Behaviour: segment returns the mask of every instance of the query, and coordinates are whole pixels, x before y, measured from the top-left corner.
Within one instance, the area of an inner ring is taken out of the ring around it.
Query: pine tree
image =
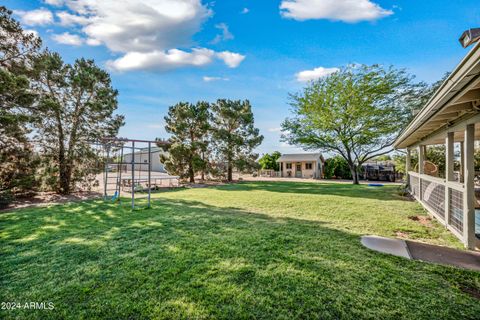
[[[14,193],[30,189],[34,183],[34,166],[32,160],[33,153],[31,144],[27,140],[28,131],[27,127],[32,117],[31,107],[36,95],[30,89],[30,72],[32,61],[37,54],[41,44],[41,40],[33,34],[24,32],[19,23],[11,17],[12,12],[0,5],[0,193],[9,192]]]
[[[166,122],[166,131],[171,134],[169,153],[168,157],[162,156],[162,161],[165,165],[168,172],[180,175],[182,177],[188,177],[191,183],[195,183],[195,176],[196,172],[205,170],[207,163],[205,159],[205,155],[207,144],[207,134],[210,128],[209,119],[210,119],[209,104],[206,102],[198,102],[194,104],[186,102],[181,102],[169,108],[168,115],[164,118]]]
[[[35,124],[36,138],[44,149],[48,172],[56,172],[58,179],[54,180],[54,187],[59,193],[66,194],[70,193],[76,182],[80,180],[85,176],[88,169],[84,165],[89,157],[94,156],[90,147],[91,142],[103,137],[115,136],[123,124],[124,116],[113,114],[117,108],[117,90],[112,88],[110,74],[96,66],[93,60],[79,59],[72,65],[64,63],[59,54],[47,51],[36,60],[34,73],[35,89],[39,95],[37,107],[38,120]]]
[[[254,117],[249,101],[219,99],[212,106],[213,117],[212,118],[212,142],[215,146],[215,150],[220,161],[226,163],[227,177],[227,181],[232,181],[233,167],[242,170],[255,165],[255,160],[259,156],[252,151],[263,142],[263,136],[259,134],[259,129],[254,127]]]

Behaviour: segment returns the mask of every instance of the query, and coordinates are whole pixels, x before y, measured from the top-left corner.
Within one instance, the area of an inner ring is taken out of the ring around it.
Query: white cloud
[[[234,68],[238,67],[241,62],[245,59],[245,56],[240,54],[227,51],[223,51],[216,54],[218,58],[222,59],[228,67],[233,68]]]
[[[95,39],[92,39],[90,38],[86,40],[86,44],[90,46],[98,46],[102,44],[99,40]]]
[[[222,81],[229,81],[229,78],[223,77],[216,77],[204,76],[203,79],[204,82]]]
[[[26,29],[22,31],[26,34],[32,34],[36,37],[40,36],[39,35],[38,31],[37,31],[33,29]]]
[[[95,39],[102,42],[111,50],[117,52],[145,52],[157,50],[165,50],[177,47],[190,45],[192,36],[199,31],[202,23],[211,15],[211,11],[198,0],[164,0],[160,1],[146,0],[131,1],[127,0],[105,0],[99,1],[80,0],[76,1],[68,1],[67,6],[78,15],[88,17],[89,21],[83,29],[88,38]]]
[[[44,0],[45,3],[51,5],[55,6],[59,6],[63,5],[65,1],[63,0]]]
[[[202,48],[195,48],[190,52],[177,49],[171,49],[166,51],[138,52],[130,52],[116,60],[107,62],[107,66],[111,69],[117,71],[142,70],[148,69],[164,71],[177,68],[190,66],[195,67],[203,66],[211,63],[215,55],[213,50]]]
[[[61,34],[54,34],[52,37],[53,40],[59,43],[69,45],[77,46],[82,45],[84,41],[83,40],[80,36],[66,32],[65,32]]]
[[[49,10],[42,8],[38,9],[29,11],[15,11],[14,13],[20,16],[22,24],[33,26],[34,25],[44,25],[53,23],[53,14]]]
[[[216,37],[210,42],[213,44],[219,43],[221,41],[225,41],[229,40],[234,39],[234,37],[232,33],[229,30],[228,26],[224,23],[220,23],[220,24],[215,25],[215,28],[219,29],[223,32],[220,34],[216,35]]]
[[[331,74],[335,72],[339,71],[339,69],[334,67],[332,68],[317,67],[312,70],[306,70],[299,72],[295,74],[296,78],[297,81],[302,82],[306,82],[320,78]]]
[[[241,12],[239,13],[244,14],[250,13],[248,12],[251,11],[247,8],[243,8]]]
[[[79,25],[83,25],[88,24],[90,20],[88,17],[77,15],[72,14],[65,11],[60,11],[62,12],[57,12],[56,15],[60,20],[60,25],[65,26]]]
[[[364,20],[370,21],[379,19],[393,14],[393,11],[384,9],[377,4],[369,0],[283,0],[280,5],[281,15],[287,18],[291,18],[297,20],[322,19],[337,20],[352,23]]]
[[[204,48],[194,48],[192,38],[200,30],[204,21],[212,15],[212,11],[199,0],[104,0],[100,1],[86,0],[49,0],[49,3],[63,5],[62,10],[57,13],[61,26],[80,26],[81,38],[81,42],[90,45],[104,45],[113,52],[120,53],[119,58],[107,62],[110,68],[121,71],[152,69],[162,71],[182,67],[207,65],[216,58],[224,61],[226,65],[232,68],[238,66],[245,57],[237,53],[229,52],[217,52]],[[225,24],[220,24],[216,27],[222,30],[221,40],[227,40],[233,38]],[[79,41],[71,43],[77,45]],[[186,48],[181,50],[177,48]]]

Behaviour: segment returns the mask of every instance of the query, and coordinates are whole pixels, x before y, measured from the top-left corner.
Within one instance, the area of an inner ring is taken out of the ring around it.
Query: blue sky
[[[461,47],[457,40],[465,29],[480,26],[480,7],[477,0],[461,1],[441,0],[431,1],[321,0],[220,0],[208,2],[197,0],[51,0],[39,1],[3,0],[3,4],[13,10],[26,29],[37,31],[48,48],[60,52],[68,63],[79,57],[93,58],[99,65],[110,70],[114,86],[120,92],[118,112],[126,116],[126,123],[119,136],[147,139],[168,137],[163,128],[163,119],[169,106],[179,101],[215,100],[219,98],[250,99],[257,125],[266,139],[258,149],[260,153],[278,150],[284,153],[295,152],[300,149],[280,143],[280,124],[289,114],[288,93],[300,90],[307,80],[321,76],[349,63],[382,64],[405,68],[420,80],[431,82],[438,80],[446,72],[452,70],[468,50]]]

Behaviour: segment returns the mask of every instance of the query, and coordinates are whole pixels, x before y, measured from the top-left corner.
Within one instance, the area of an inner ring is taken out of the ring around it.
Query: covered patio
[[[480,248],[480,214],[475,212],[480,206],[476,196],[476,188],[480,192],[480,172],[476,172],[475,151],[480,145],[480,43],[476,43],[424,107],[418,113],[397,139],[394,145],[396,149],[406,149],[406,167],[408,187],[411,194],[439,221],[463,242],[466,248],[471,249]],[[428,146],[444,145],[444,169],[429,161],[426,157]],[[417,164],[413,165],[412,159],[416,160]]]

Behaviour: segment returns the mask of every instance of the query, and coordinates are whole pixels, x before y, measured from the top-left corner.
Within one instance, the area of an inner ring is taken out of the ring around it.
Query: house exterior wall
[[[166,172],[164,166],[160,161],[160,151],[156,151],[158,152],[152,152],[151,155],[151,171],[156,172]],[[148,153],[144,153],[143,151],[142,153],[138,152],[140,153],[135,153],[135,158],[134,162],[137,163],[142,163],[142,165],[135,164],[135,170],[148,171],[148,164],[143,165],[143,163],[148,162]],[[124,162],[130,163],[132,160],[132,154],[128,154],[124,155]],[[127,164],[127,170],[131,170],[129,166]]]
[[[282,177],[288,177],[307,178],[309,179],[313,178],[317,178],[317,179],[321,178],[321,165],[319,169],[318,163],[322,163],[319,161],[298,161],[296,162],[281,162],[282,169],[281,174]],[[307,162],[312,164],[312,169],[306,169]],[[301,170],[297,172],[297,165],[300,165]],[[287,164],[291,164],[291,169],[287,169]]]

